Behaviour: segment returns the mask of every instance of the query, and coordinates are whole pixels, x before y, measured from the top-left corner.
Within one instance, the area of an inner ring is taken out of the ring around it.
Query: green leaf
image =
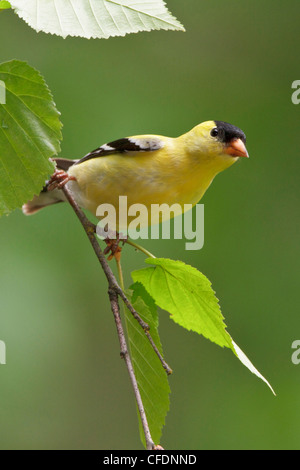
[[[177,323],[185,328],[196,332],[206,337],[220,346],[225,346],[231,349],[244,365],[253,373],[263,380],[270,388],[274,394],[274,392],[267,380],[261,375],[246,356],[232,339],[227,331],[217,298],[216,298],[210,282],[203,274],[196,269],[179,261],[169,260],[171,259],[148,258],[145,262],[154,266],[135,271],[132,274],[133,281],[142,283],[157,305],[171,314],[171,318]]]
[[[0,0],[0,10],[4,9],[8,9],[12,7],[11,6],[9,2],[5,0]]]
[[[39,193],[49,175],[53,173],[54,165],[48,159],[60,152],[61,126],[58,113],[49,90],[43,78],[38,71],[34,69],[24,62],[14,60],[0,64],[0,215],[6,214],[19,207],[25,202],[32,199],[34,195]]]
[[[218,302],[212,289],[210,281],[200,272],[196,269],[181,262],[167,259],[151,258],[146,260],[149,264],[153,264],[157,267],[149,267],[132,273],[133,280],[140,282],[144,285],[146,289],[160,307],[170,313],[173,320],[186,329],[195,331],[221,346],[232,347],[231,339],[225,328],[225,326]]]
[[[11,0],[11,4],[18,15],[37,31],[42,31],[64,37],[71,36],[80,36],[86,38],[107,38],[111,36],[123,36],[128,33],[133,33],[158,29],[185,31],[183,26],[170,14],[163,0],[75,0]]]
[[[133,317],[131,313],[126,309],[125,314],[126,324],[132,361],[140,391],[153,441],[157,444],[160,442],[163,427],[165,423],[165,418],[169,408],[169,396],[170,390],[166,373],[140,325]],[[135,282],[126,293],[132,304],[141,317],[150,327],[150,333],[154,342],[162,355],[162,349],[160,339],[158,333],[158,321],[157,308],[154,302],[141,284]],[[142,442],[145,446],[144,435],[140,424],[140,433]]]

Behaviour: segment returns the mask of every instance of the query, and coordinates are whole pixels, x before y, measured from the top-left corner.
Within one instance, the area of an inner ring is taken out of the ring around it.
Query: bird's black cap
[[[214,121],[218,130],[218,135],[217,137],[221,142],[228,143],[235,139],[241,139],[244,144],[246,143],[246,136],[244,132],[242,130],[235,126],[231,124],[221,121]]]

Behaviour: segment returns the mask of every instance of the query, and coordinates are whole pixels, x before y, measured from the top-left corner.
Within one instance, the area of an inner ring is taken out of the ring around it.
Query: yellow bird
[[[207,121],[198,125],[188,132],[176,138],[154,135],[141,135],[124,138],[105,144],[78,160],[55,158],[57,169],[66,171],[64,181],[78,204],[96,215],[98,206],[105,204],[115,206],[118,218],[119,196],[127,196],[127,205],[142,204],[150,211],[152,204],[180,205],[183,212],[185,204],[195,205],[201,198],[217,174],[229,167],[241,157],[249,157],[245,146],[246,138],[244,132],[237,127],[221,121]],[[44,207],[65,200],[63,192],[59,189],[49,190],[48,182],[42,192],[31,201],[23,205],[23,211],[27,216]]]

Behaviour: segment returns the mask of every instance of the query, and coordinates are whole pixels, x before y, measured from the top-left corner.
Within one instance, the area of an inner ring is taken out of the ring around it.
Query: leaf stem
[[[152,258],[156,258],[153,254],[140,245],[136,244],[136,243],[129,239],[128,239],[124,242],[132,246],[137,250],[141,251],[142,252],[147,256]]]
[[[123,274],[121,263],[121,259],[120,258],[116,258],[116,262],[118,271],[119,280],[121,289],[124,291],[125,291],[124,279]]]

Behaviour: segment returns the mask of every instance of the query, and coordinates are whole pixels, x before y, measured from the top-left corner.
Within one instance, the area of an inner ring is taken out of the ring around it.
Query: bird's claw
[[[62,189],[65,185],[68,182],[72,180],[76,181],[76,178],[67,174],[64,170],[55,170],[55,171],[51,177],[47,185],[47,191],[51,191],[55,189]]]
[[[122,248],[120,245],[120,243],[124,244],[126,240],[122,234],[122,239],[120,239],[120,235],[121,234],[117,233],[117,237],[115,239],[111,239],[108,237],[104,240],[107,246],[106,247],[103,251],[105,255],[109,254],[108,258],[107,258],[109,261],[114,258],[118,261],[120,261]]]

